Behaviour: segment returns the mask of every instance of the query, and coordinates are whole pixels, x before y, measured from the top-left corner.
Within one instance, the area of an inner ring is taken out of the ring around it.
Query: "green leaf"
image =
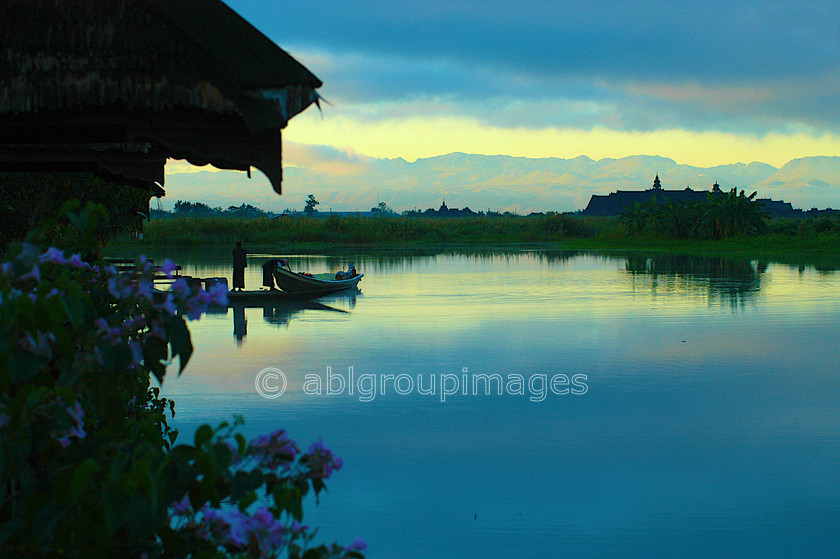
[[[219,442],[214,445],[213,451],[215,462],[218,468],[222,470],[227,469],[230,465],[232,461],[232,454],[230,449],[226,444]]]
[[[111,343],[105,340],[100,340],[98,347],[101,353],[104,367],[109,371],[113,373],[119,373],[124,371],[132,365],[133,361],[133,355],[127,343],[119,343],[116,345],[111,345]]]
[[[253,504],[257,499],[257,495],[255,491],[250,491],[241,498],[239,502],[239,507],[240,511],[245,512],[251,504]]]
[[[197,449],[201,447],[206,443],[210,441],[213,435],[213,431],[211,427],[206,424],[202,424],[196,431],[194,435],[194,444]]]
[[[27,382],[34,378],[40,371],[44,364],[43,359],[27,351],[21,350],[14,350],[8,358],[8,366],[11,373],[10,380],[12,384],[18,384]]]
[[[178,316],[169,318],[169,327],[170,342],[173,357],[178,355],[180,363],[179,375],[182,373],[190,358],[193,350],[190,334],[183,317]]]
[[[302,494],[295,488],[289,487],[277,486],[273,492],[273,498],[276,506],[282,510],[287,511],[293,518],[299,522],[303,520],[302,499]]]
[[[66,313],[73,327],[78,328],[84,323],[85,313],[85,304],[81,298],[71,295],[61,298],[61,302]]]
[[[71,496],[75,499],[82,495],[88,485],[93,478],[99,471],[99,467],[93,458],[88,458],[76,467],[73,473],[71,484]]]

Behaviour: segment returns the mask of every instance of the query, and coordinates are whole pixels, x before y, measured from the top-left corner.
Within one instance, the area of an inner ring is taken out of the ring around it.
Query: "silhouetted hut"
[[[196,165],[211,164],[218,168],[250,171],[251,165],[264,172],[277,192],[281,191],[281,131],[291,118],[319,99],[316,90],[323,82],[219,0],[0,0],[0,171],[91,171],[113,182],[159,190],[164,181],[164,165],[167,158],[185,159]]]

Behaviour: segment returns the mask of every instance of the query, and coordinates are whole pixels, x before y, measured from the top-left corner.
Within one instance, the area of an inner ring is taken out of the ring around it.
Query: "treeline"
[[[677,242],[686,245],[699,242],[715,243],[724,240],[773,251],[775,246],[795,250],[808,244],[809,249],[837,251],[840,238],[840,217],[833,215],[803,218],[769,219],[758,203],[742,193],[730,193],[704,203],[664,204],[636,204],[618,217],[590,217],[575,213],[565,214],[552,212],[525,216],[509,215],[482,215],[471,217],[424,217],[374,218],[361,216],[295,217],[284,215],[269,217],[264,213],[256,217],[214,214],[209,216],[174,215],[167,219],[155,219],[145,224],[143,245],[183,247],[204,246],[232,246],[238,239],[250,246],[317,245],[328,246],[474,244],[534,243],[578,241],[570,245],[581,247],[614,248],[665,246]],[[124,238],[116,240],[117,244],[134,244],[138,242]]]
[[[708,194],[705,201],[692,200],[674,203],[671,199],[664,204],[657,203],[655,198],[645,203],[636,202],[620,214],[619,220],[627,229],[629,233],[645,233],[665,236],[677,239],[726,239],[736,236],[748,236],[766,234],[769,213],[763,209],[763,204],[754,200],[756,193],[746,196],[743,190],[732,189],[728,194],[715,196]]]
[[[200,202],[193,202],[177,200],[172,211],[168,211],[157,209],[152,209],[150,215],[152,219],[165,219],[177,217],[184,217],[203,218],[210,217],[233,218],[249,218],[270,217],[277,214],[265,211],[257,207],[244,203],[239,206],[230,206],[225,209],[221,207],[212,207]],[[291,213],[291,210],[286,210],[285,213]]]

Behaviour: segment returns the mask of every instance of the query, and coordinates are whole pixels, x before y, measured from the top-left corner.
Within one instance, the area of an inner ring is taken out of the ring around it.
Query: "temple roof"
[[[219,0],[0,0],[0,170],[91,170],[129,182],[163,184],[163,168],[167,158],[186,159],[195,165],[211,164],[221,169],[249,170],[252,165],[265,173],[278,193],[282,177],[280,132],[291,118],[319,99],[316,90],[323,82]]]

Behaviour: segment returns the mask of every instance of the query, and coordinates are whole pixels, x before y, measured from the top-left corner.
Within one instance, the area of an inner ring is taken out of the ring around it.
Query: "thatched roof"
[[[219,168],[246,170],[253,166],[264,172],[279,193],[281,177],[280,131],[294,115],[316,102],[320,80],[219,0],[0,0],[0,170],[92,170],[140,182],[163,182],[163,164],[169,156],[201,165],[210,163]]]

